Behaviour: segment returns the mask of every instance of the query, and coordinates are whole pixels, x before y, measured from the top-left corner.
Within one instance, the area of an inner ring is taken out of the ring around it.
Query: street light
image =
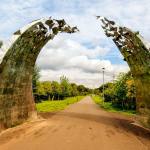
[[[102,68],[103,72],[102,70],[103,74],[103,104],[104,102],[104,78],[105,68],[104,67]]]

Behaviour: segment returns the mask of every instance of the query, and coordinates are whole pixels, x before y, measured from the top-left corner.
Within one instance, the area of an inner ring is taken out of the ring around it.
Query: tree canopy
[[[34,93],[35,101],[38,102],[44,100],[62,100],[66,98],[67,97],[69,97],[81,95],[86,95],[90,93],[91,93],[92,90],[88,88],[83,85],[78,85],[75,83],[70,83],[69,79],[65,76],[61,76],[60,78],[60,82],[54,81],[39,81],[39,71],[36,66],[36,68],[34,70],[33,82],[34,86],[33,95]]]

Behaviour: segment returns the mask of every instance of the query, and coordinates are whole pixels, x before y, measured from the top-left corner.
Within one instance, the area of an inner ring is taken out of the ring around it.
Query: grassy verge
[[[103,102],[102,98],[101,98],[98,96],[92,96],[92,98],[96,104],[97,104],[102,108],[110,112],[115,112],[127,115],[134,115],[137,113],[133,110],[122,110],[118,108],[112,106],[111,102]]]
[[[81,100],[84,96],[78,96],[74,97],[70,97],[65,99],[66,100],[48,101],[44,101],[40,103],[37,103],[36,106],[38,112],[54,112],[65,109],[68,105],[75,103]]]

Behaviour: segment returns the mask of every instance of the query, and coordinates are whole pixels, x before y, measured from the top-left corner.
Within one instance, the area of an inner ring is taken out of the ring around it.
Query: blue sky
[[[37,61],[38,66],[41,68],[41,80],[59,80],[59,77],[63,74],[67,76],[73,82],[86,85],[90,87],[96,87],[100,85],[102,81],[101,78],[101,73],[100,69],[104,66],[106,67],[106,71],[117,74],[118,72],[127,71],[128,69],[127,65],[122,59],[122,57],[113,42],[108,38],[104,35],[103,31],[100,26],[100,22],[96,20],[95,15],[99,15],[104,16],[116,21],[119,25],[126,26],[130,28],[135,31],[139,31],[147,40],[150,40],[150,35],[148,31],[150,31],[150,0],[81,0],[27,0],[1,0],[0,3],[0,39],[4,41],[7,45],[8,40],[15,31],[32,21],[44,17],[51,16],[54,18],[64,18],[68,24],[73,25],[77,25],[81,32],[74,34],[70,35],[62,34],[57,36],[54,40],[49,42],[44,48],[39,57]],[[4,50],[0,50],[0,58],[5,54]],[[112,80],[112,77],[106,77],[106,82]],[[44,58],[48,58],[45,60]]]

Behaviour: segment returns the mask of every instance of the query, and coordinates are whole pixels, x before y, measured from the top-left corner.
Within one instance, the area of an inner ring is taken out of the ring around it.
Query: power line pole
[[[113,74],[113,84],[115,80],[115,74]]]
[[[102,68],[103,72],[102,70],[103,74],[103,104],[104,102],[104,78],[105,80],[104,76],[105,72],[105,68],[104,67]]]

